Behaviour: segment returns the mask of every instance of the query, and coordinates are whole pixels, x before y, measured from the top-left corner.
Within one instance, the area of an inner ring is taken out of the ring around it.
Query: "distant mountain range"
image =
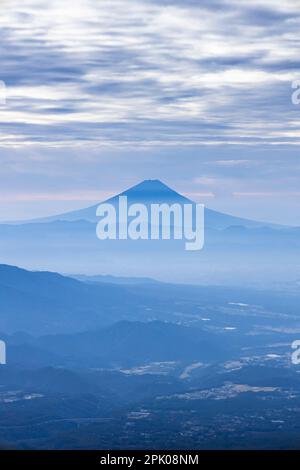
[[[234,348],[229,339],[223,338],[221,345],[217,335],[197,328],[192,328],[160,321],[145,322],[129,321],[121,321],[107,327],[97,328],[79,333],[54,334],[37,338],[31,335],[22,335],[2,336],[6,341],[8,348],[9,364],[20,366],[25,364],[29,367],[43,366],[86,367],[98,368],[103,367],[117,368],[134,367],[155,362],[162,362],[177,361],[184,362],[202,360],[212,360],[222,357]]]
[[[138,278],[153,278],[169,282],[202,283],[210,284],[271,285],[289,282],[293,282],[300,277],[300,229],[265,223],[237,217],[205,208],[205,242],[203,250],[196,252],[185,252],[185,240],[99,240],[96,235],[96,211],[98,204],[84,209],[41,219],[0,225],[0,250],[2,263],[38,270],[46,270],[92,276],[99,275]],[[196,204],[170,188],[159,180],[146,180],[105,201],[117,206],[119,196],[127,196],[129,203],[142,203],[148,206],[152,203],[183,204]]]
[[[195,317],[199,323],[208,326],[200,318],[217,314],[218,322],[227,322],[227,314],[223,317],[220,312],[226,309],[228,305],[258,305],[262,311],[270,310],[279,314],[283,311],[288,314],[294,315],[298,297],[297,293],[285,294],[275,291],[267,291],[242,288],[176,285],[147,280],[134,283],[129,279],[127,285],[124,279],[114,281],[112,277],[110,282],[97,280],[92,282],[89,278],[84,282],[52,272],[34,272],[7,265],[0,265],[0,332],[10,334],[21,332],[32,335],[72,334],[107,327],[117,322],[129,321],[136,322],[164,322],[189,323]]]
[[[32,272],[6,265],[0,265],[0,331],[10,333],[20,331],[36,334],[60,332],[75,332],[102,326],[124,318],[137,302],[135,296],[121,286],[110,284],[100,284],[84,283],[52,272]]]
[[[159,204],[165,203],[170,205],[175,203],[180,204],[195,204],[193,201],[175,191],[159,180],[144,180],[144,181],[105,201],[114,205],[118,205],[118,198],[121,196],[127,196],[129,204],[142,203],[148,206],[152,203]],[[235,225],[254,228],[255,227],[270,226],[274,227],[277,225],[268,223],[255,221],[226,214],[206,208],[205,209],[205,221],[206,227],[220,230]],[[46,223],[58,221],[67,221],[71,222],[78,221],[86,221],[95,223],[100,219],[96,217],[96,211],[99,203],[90,207],[83,209],[49,217],[31,220],[30,223]],[[21,223],[28,223],[27,220]]]
[[[279,343],[297,340],[299,293],[257,290],[253,289],[174,285],[149,281],[134,283],[130,279],[128,284],[113,283],[88,280],[84,282],[49,272],[33,272],[6,265],[0,265],[0,339],[6,341],[9,366],[43,367],[47,366],[79,368],[131,368],[157,362],[172,362],[187,363],[232,359],[240,348],[265,347],[266,342]],[[281,331],[283,322],[289,331]]]

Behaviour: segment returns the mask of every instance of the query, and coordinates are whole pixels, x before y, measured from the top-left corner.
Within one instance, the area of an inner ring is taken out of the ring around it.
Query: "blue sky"
[[[299,151],[300,137],[300,107],[291,103],[291,82],[299,78],[300,9],[298,0],[210,0],[199,1],[101,0],[52,0],[47,3],[40,0],[2,0],[0,4],[0,38],[1,58],[0,79],[6,83],[7,101],[0,108],[0,219],[30,218],[85,206],[147,178],[160,178],[176,189],[211,207],[231,213],[260,219],[300,225]]]

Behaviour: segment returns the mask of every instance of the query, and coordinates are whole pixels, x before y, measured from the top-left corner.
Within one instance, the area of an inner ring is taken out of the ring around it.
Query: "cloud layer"
[[[7,105],[0,108],[1,135],[0,142],[1,146],[22,146],[37,143],[55,146],[69,146],[98,143],[104,145],[184,145],[225,143],[240,144],[298,144],[300,140],[300,110],[291,103],[291,81],[299,77],[299,34],[300,20],[299,1],[255,0],[251,2],[238,0],[189,1],[103,0],[52,0],[46,4],[41,0],[0,1],[1,78],[7,84]]]
[[[291,81],[300,78],[299,42],[300,19],[299,0],[124,0],[0,0],[0,37],[1,59],[0,79],[6,82],[7,104],[0,103],[0,219],[30,218],[85,206],[147,178],[160,178],[178,190],[214,208],[242,216],[300,225],[300,210],[299,181],[300,107],[291,103]]]

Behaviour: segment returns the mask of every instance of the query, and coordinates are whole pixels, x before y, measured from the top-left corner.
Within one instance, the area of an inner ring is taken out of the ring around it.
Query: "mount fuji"
[[[152,278],[168,282],[243,285],[279,285],[283,279],[292,281],[300,278],[300,261],[298,262],[300,250],[300,229],[260,222],[225,214],[205,207],[205,241],[204,248],[196,252],[186,252],[184,240],[99,240],[96,235],[96,227],[99,220],[96,216],[97,204],[88,208],[44,218],[0,225],[0,243],[1,263],[18,266],[28,269],[52,271],[74,275],[94,276],[99,275],[126,277]],[[152,203],[161,204],[197,204],[158,180],[146,180],[105,201],[117,206],[119,202],[119,196],[127,196],[127,204],[140,203],[148,206]]]
[[[165,203],[169,205],[176,203],[181,205],[186,204],[196,204],[192,200],[180,194],[159,180],[145,180],[103,202],[117,206],[119,196],[127,196],[129,204],[140,203],[148,206],[152,203],[160,204]],[[205,224],[206,228],[221,230],[225,229],[231,226],[242,226],[247,228],[262,227],[274,227],[276,226],[268,223],[255,221],[226,214],[205,207]],[[58,221],[67,221],[72,222],[84,221],[96,223],[100,219],[96,217],[96,211],[99,204],[98,204],[79,210],[48,217],[25,221],[19,223],[46,223]]]

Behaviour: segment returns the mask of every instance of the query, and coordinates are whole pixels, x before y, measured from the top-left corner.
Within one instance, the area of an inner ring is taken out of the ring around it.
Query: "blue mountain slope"
[[[14,224],[0,224],[0,243],[1,263],[24,266],[30,269],[46,270],[91,275],[106,274],[124,277],[150,277],[170,282],[241,284],[257,285],[291,281],[299,278],[299,248],[300,244],[299,229],[273,225],[232,216],[205,208],[205,244],[203,250],[192,253],[185,251],[185,240],[99,240],[96,235],[96,212],[98,204],[85,209],[42,219]],[[119,195],[128,196],[128,203],[142,203],[149,206],[150,203],[185,204],[193,202],[157,180],[147,180],[105,201],[117,205]]]
[[[146,180],[105,201],[117,206],[119,196],[127,196],[129,204],[138,203],[142,203],[148,206],[151,203],[183,204],[194,203],[193,201],[185,197],[158,180]],[[224,229],[230,226],[237,225],[252,228],[266,226],[275,226],[270,224],[237,217],[209,209],[205,207],[205,220],[206,228],[217,229]],[[84,209],[44,218],[23,222],[21,223],[45,223],[57,221],[82,221],[97,222],[96,211],[99,204],[97,204]]]
[[[91,327],[100,326],[113,322],[115,317],[119,320],[125,312],[131,312],[133,307],[136,303],[135,297],[123,287],[110,284],[87,284],[52,272],[34,272],[7,265],[0,265],[0,330],[5,332],[28,331],[34,334],[67,331],[80,331]]]

